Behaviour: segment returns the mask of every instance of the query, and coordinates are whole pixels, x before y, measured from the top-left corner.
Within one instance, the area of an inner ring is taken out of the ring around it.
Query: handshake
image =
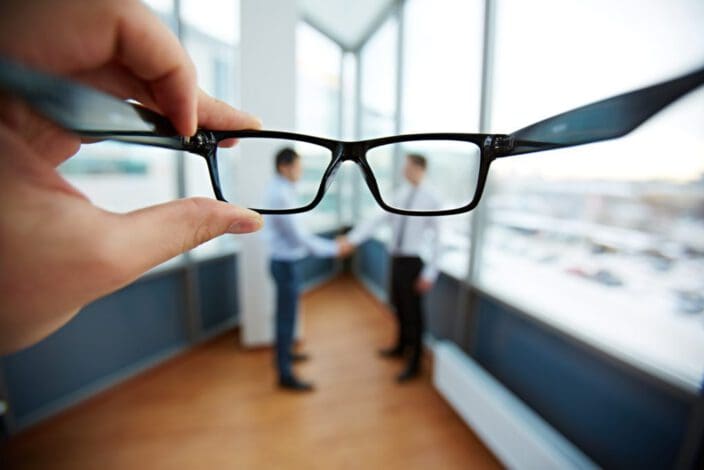
[[[338,257],[345,258],[351,255],[355,249],[355,245],[351,243],[345,235],[339,235],[335,240],[338,246]]]

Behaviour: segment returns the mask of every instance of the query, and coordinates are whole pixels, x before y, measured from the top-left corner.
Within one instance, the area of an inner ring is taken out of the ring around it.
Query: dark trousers
[[[417,257],[401,257],[393,256],[391,262],[391,302],[394,307],[398,326],[397,347],[403,348],[405,352],[409,354],[408,368],[419,368],[422,350],[423,320],[422,295],[415,290],[415,283],[424,267],[421,259]]]
[[[276,285],[275,341],[276,365],[280,379],[293,377],[291,362],[291,353],[295,334],[300,285],[300,276],[296,261],[281,261],[271,260],[270,269]]]

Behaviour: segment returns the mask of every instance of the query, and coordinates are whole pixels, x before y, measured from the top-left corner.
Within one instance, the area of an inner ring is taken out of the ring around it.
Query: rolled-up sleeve
[[[339,249],[337,243],[332,240],[309,233],[301,225],[300,218],[296,215],[275,215],[270,218],[270,222],[275,230],[282,236],[291,242],[292,246],[303,246],[313,255],[319,257],[334,257],[339,255]]]

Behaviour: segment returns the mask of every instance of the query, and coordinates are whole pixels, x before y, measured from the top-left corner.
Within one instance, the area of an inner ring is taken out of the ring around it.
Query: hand
[[[99,209],[61,177],[54,167],[78,151],[81,140],[39,117],[21,102],[5,97],[0,100],[0,244],[0,354],[32,344],[65,324],[82,306],[133,281],[145,271],[178,254],[224,233],[246,233],[260,229],[262,220],[259,214],[211,199],[195,198],[175,201],[120,215]],[[74,78],[123,98],[132,98],[167,116],[183,135],[193,135],[197,126],[232,129],[260,127],[256,119],[210,97],[197,89],[194,66],[172,33],[146,7],[136,1],[80,0],[5,1],[0,4],[0,54],[39,69]]]
[[[422,277],[418,277],[415,283],[415,290],[420,294],[424,294],[431,290],[434,284],[433,282]]]
[[[354,251],[355,247],[354,245],[350,243],[346,236],[341,235],[341,236],[336,237],[336,242],[338,245],[338,251],[339,249],[338,256],[341,258],[345,258],[349,256]]]

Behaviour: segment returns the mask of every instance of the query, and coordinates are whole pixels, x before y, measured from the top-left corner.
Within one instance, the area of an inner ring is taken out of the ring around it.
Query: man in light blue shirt
[[[278,371],[280,387],[296,391],[309,391],[313,389],[312,384],[300,380],[293,374],[292,360],[304,358],[292,353],[301,281],[297,263],[307,256],[329,257],[346,256],[351,250],[351,246],[343,241],[335,241],[313,235],[305,230],[301,220],[303,214],[266,215],[265,233],[270,249],[270,269],[276,285],[276,364]],[[302,166],[300,157],[292,148],[283,148],[276,155],[276,175],[267,188],[265,196],[265,207],[279,209],[289,209],[301,206],[296,189],[296,182],[301,178]]]

